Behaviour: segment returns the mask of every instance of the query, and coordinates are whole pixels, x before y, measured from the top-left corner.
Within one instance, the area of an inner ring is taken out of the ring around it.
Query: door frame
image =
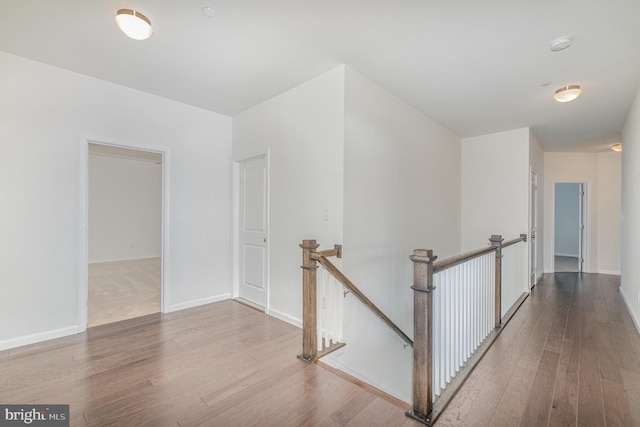
[[[266,244],[265,249],[266,253],[265,268],[265,291],[264,312],[270,315],[270,216],[270,147],[265,150],[243,153],[232,156],[232,246],[232,290],[231,294],[234,299],[239,297],[240,272],[240,179],[241,163],[258,157],[264,157],[266,162],[266,236]]]
[[[590,191],[591,183],[588,181],[554,180],[552,187],[552,196],[551,200],[552,204],[551,229],[551,271],[555,273],[555,258],[556,210],[556,184],[575,184],[582,185],[583,192],[582,209],[582,215],[583,229],[582,242],[579,255],[582,259],[582,267],[580,272],[588,273],[592,271],[590,261],[591,236],[590,229]],[[580,268],[580,258],[578,261]]]
[[[88,323],[88,270],[89,196],[89,144],[103,145],[157,153],[162,155],[162,203],[161,254],[161,313],[169,312],[169,290],[170,242],[169,217],[170,195],[169,189],[170,177],[169,148],[160,146],[153,146],[130,141],[126,141],[100,136],[84,136],[80,138],[79,212],[79,263],[78,268],[79,272],[78,289],[78,333],[86,331]]]
[[[538,267],[539,260],[537,246],[538,248],[538,238],[539,234],[538,227],[539,195],[538,188],[538,175],[534,169],[530,166],[530,183],[529,187],[530,191],[529,199],[530,203],[529,210],[529,258],[528,263],[534,265],[529,265],[528,278],[528,289],[531,290],[537,283],[539,279],[537,265]],[[532,229],[535,229],[536,236],[531,235]]]

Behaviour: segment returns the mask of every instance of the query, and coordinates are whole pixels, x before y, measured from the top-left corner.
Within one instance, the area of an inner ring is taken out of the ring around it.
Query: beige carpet
[[[129,319],[149,314],[160,312],[161,290],[161,262],[159,257],[151,259],[133,260],[89,264],[88,321],[88,327]]]

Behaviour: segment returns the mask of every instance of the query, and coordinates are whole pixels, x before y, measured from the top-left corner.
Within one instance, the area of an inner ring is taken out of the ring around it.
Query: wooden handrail
[[[334,244],[334,249],[314,252],[316,254],[323,255],[321,256],[329,257],[336,256],[337,258],[341,258],[342,256],[342,245],[340,245],[336,244],[335,246]]]
[[[413,347],[413,341],[390,319],[358,288],[332,263],[320,252],[315,252],[310,254],[311,259],[316,260],[325,267],[330,274],[334,277],[348,290],[366,306],[370,310],[385,323],[410,346]]]
[[[520,234],[520,237],[518,238],[513,239],[506,242],[501,245],[503,249],[506,247],[513,245],[522,241],[525,242],[527,241],[527,235],[525,234]]]
[[[467,261],[484,255],[491,252],[495,252],[496,248],[490,246],[488,247],[476,250],[459,255],[444,259],[433,263],[433,274],[437,273],[463,263]]]
[[[433,269],[434,274],[463,263],[467,261],[497,250],[496,247],[489,246],[487,247],[476,250],[434,262]],[[521,234],[519,238],[513,239],[502,244],[501,247],[504,248],[515,244],[522,241],[526,242],[527,238],[527,234]]]

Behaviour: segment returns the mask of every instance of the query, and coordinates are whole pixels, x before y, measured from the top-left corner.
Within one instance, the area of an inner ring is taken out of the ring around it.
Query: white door
[[[536,243],[537,225],[537,175],[533,170],[530,173],[530,231],[529,235],[530,241],[530,280],[529,287],[533,288],[537,281],[537,273],[536,269],[537,261],[537,247]]]
[[[239,229],[239,297],[264,308],[267,280],[267,164],[265,155],[240,162]]]

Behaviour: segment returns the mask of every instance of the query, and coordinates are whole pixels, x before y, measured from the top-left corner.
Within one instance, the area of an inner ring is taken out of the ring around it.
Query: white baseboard
[[[0,341],[0,351],[18,347],[41,342],[49,340],[63,337],[79,333],[79,329],[78,326],[72,326],[70,327],[62,328],[50,331],[27,335]]]
[[[628,299],[625,294],[622,288],[620,286],[619,291],[620,293],[628,311],[632,319],[637,331],[640,333],[640,323],[639,319],[635,316],[634,311],[633,311]]]
[[[278,319],[295,326],[301,328],[302,328],[302,321],[289,315],[270,308],[268,308],[266,314]]]
[[[221,301],[231,299],[231,293],[226,293],[218,295],[195,300],[193,300],[181,303],[170,305],[167,312],[172,312],[186,309],[203,305]]]
[[[609,270],[598,270],[598,274],[616,275],[620,276],[621,274],[622,273],[618,270],[619,271]]]
[[[395,398],[404,402],[408,402],[412,400],[410,395],[403,396],[393,392],[383,385],[354,369],[340,362],[339,357],[342,354],[336,354],[334,353],[322,359],[323,362],[336,369],[342,371],[351,376]]]

